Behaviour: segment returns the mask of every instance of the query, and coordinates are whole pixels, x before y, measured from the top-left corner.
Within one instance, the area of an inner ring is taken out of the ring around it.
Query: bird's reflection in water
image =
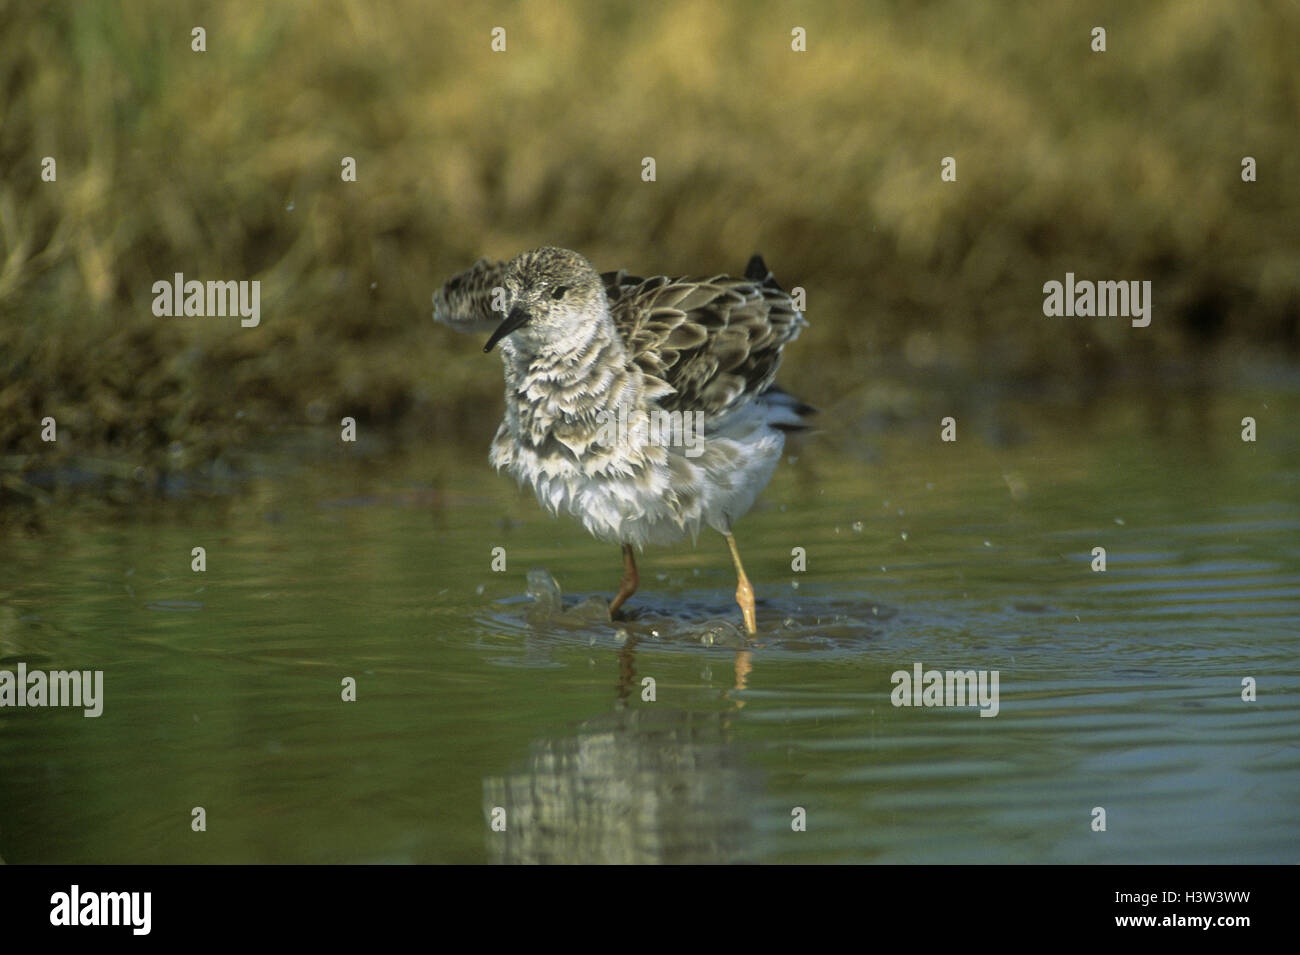
[[[637,679],[635,663],[637,647],[641,641],[639,637],[629,634],[626,643],[618,650],[619,676],[616,688],[618,706],[626,707],[631,699],[640,689]],[[734,687],[726,695],[733,699],[733,704],[736,709],[743,708],[745,702],[733,693],[746,689],[748,677],[753,668],[753,654],[748,648],[736,651],[733,668],[735,677]]]
[[[584,721],[573,735],[535,740],[522,767],[506,775],[484,779],[485,813],[490,820],[495,808],[505,809],[506,829],[487,833],[490,859],[502,863],[697,863],[746,861],[760,789],[760,776],[745,766],[739,748],[730,741],[730,723],[735,713],[693,713],[641,701],[635,668],[635,639],[620,650],[616,712]]]

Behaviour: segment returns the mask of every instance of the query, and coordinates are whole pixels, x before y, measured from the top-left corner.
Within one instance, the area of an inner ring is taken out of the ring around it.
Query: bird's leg
[[[617,594],[611,602],[609,608],[609,613],[612,620],[614,613],[636,592],[639,582],[639,576],[637,570],[633,548],[631,544],[623,544],[624,562],[624,573]]]
[[[736,593],[736,599],[743,613],[746,630],[748,635],[752,636],[757,634],[754,592],[743,568],[735,540],[731,534],[726,534],[726,538],[735,567],[738,579],[738,585]]]

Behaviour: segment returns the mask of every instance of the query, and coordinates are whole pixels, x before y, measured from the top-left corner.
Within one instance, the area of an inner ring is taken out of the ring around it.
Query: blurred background
[[[330,3],[0,3],[0,163],[0,449],[5,504],[99,477],[155,489],[163,475],[217,470],[269,429],[358,418],[367,432],[484,443],[500,410],[500,371],[472,342],[431,324],[431,292],[482,255],[503,259],[542,243],[579,249],[600,268],[671,274],[739,272],[752,251],[762,252],[784,286],[806,288],[810,328],[787,356],[786,383],[841,420],[901,424],[1005,392],[1080,408],[1117,382],[1171,389],[1259,358],[1293,360],[1300,342],[1300,164],[1294,141],[1300,100],[1298,9],[1292,2],[1034,4],[675,2],[645,5],[592,2],[456,5]],[[262,324],[247,330],[228,320],[155,318],[150,286],[178,271],[188,278],[261,280]],[[1117,319],[1044,319],[1042,284],[1072,271],[1080,278],[1152,281],[1154,321],[1144,330]],[[59,443],[39,442],[43,416],[59,421]],[[357,158],[358,182],[340,181],[342,157]],[[191,52],[192,27],[206,28],[207,53]],[[44,156],[57,159],[58,182],[40,181]],[[791,52],[792,27],[807,30],[807,53]],[[1241,181],[1242,157],[1258,161],[1258,182]],[[939,180],[944,156],[957,159],[957,182]],[[1090,31],[1105,26],[1108,51],[1093,53]],[[506,53],[491,51],[492,27],[506,27]],[[640,180],[644,156],[656,158],[657,182]]]

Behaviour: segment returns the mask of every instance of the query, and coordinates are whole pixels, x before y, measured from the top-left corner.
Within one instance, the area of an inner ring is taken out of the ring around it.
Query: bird
[[[814,409],[773,383],[785,348],[808,323],[757,253],[739,277],[640,277],[623,270],[600,273],[582,254],[558,247],[539,247],[505,261],[482,260],[451,278],[433,295],[434,319],[464,333],[489,333],[483,352],[498,348],[504,366],[505,414],[490,447],[489,463],[532,489],[545,510],[577,518],[595,538],[621,546],[624,572],[608,610],[612,620],[640,585],[635,555],[649,544],[670,545],[711,527],[725,538],[737,577],[736,598],[748,636],[757,635],[756,595],[742,564],[733,524],[749,510],[775,470],[788,432],[808,430]]]

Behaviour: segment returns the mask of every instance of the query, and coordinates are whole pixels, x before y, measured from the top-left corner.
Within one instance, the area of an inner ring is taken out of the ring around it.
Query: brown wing
[[[714,420],[740,407],[770,387],[779,367],[783,345],[795,338],[806,322],[758,256],[753,256],[743,278],[724,276],[696,279],[658,277],[643,279],[622,272],[602,274],[610,300],[611,314],[628,347],[631,359],[650,377],[651,394],[665,410],[700,410]],[[659,389],[654,378],[667,386]]]

